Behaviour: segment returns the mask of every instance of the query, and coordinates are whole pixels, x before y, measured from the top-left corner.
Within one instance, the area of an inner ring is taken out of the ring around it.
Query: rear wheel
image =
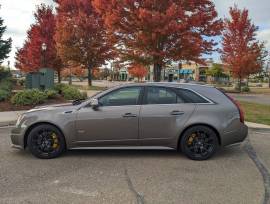
[[[210,128],[206,126],[194,126],[185,131],[185,132],[182,137],[180,143],[182,152],[189,158],[193,160],[205,160],[209,158],[214,155],[217,150],[219,146],[217,134]]]
[[[27,145],[31,153],[35,156],[42,159],[49,159],[54,158],[59,156],[64,152],[65,148],[65,141],[64,137],[60,131],[55,127],[51,125],[47,124],[43,124],[35,127],[31,130],[28,136],[27,143]]]

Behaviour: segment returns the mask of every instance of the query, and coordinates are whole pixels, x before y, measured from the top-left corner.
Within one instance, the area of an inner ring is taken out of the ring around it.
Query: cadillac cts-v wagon
[[[241,142],[247,137],[248,129],[244,122],[244,115],[238,104],[231,98],[215,87],[191,84],[169,83],[136,83],[112,88],[96,95],[84,101],[77,101],[73,103],[49,106],[37,107],[21,115],[18,120],[16,126],[11,133],[11,139],[14,147],[22,149],[28,148],[32,154],[39,158],[47,159],[58,157],[67,149],[73,149],[95,147],[161,147],[179,150],[192,160],[204,160],[209,158],[221,147]]]

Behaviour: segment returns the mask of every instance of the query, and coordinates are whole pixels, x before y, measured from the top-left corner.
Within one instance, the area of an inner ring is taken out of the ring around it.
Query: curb
[[[7,121],[5,122],[0,122],[0,128],[3,127],[14,126],[16,123],[16,121]]]
[[[264,131],[268,133],[270,133],[270,128],[261,128],[253,127],[249,127],[247,128],[253,131]]]

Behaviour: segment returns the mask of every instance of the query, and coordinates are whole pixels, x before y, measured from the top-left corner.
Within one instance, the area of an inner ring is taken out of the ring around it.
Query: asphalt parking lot
[[[40,160],[35,158],[28,152],[10,148],[9,132],[11,128],[0,128],[0,203],[102,203],[114,203],[118,204],[141,203],[171,203],[184,204],[205,203],[209,204],[226,203],[248,204],[259,203],[268,204],[270,179],[269,173],[270,165],[270,133],[258,130],[250,133],[248,142],[240,146],[221,149],[215,157],[207,161],[199,162],[191,161],[178,152],[161,150],[77,150],[69,151],[61,157],[53,160]]]

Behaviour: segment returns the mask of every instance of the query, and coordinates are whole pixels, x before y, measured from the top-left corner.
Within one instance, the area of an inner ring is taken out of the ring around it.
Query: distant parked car
[[[31,153],[37,157],[46,159],[57,157],[67,149],[73,149],[93,147],[121,147],[125,146],[146,147],[166,147],[171,149],[180,150],[188,157],[195,160],[204,160],[210,158],[221,147],[241,142],[247,137],[248,129],[244,122],[244,118],[243,113],[235,101],[221,91],[213,87],[191,84],[169,83],[137,83],[116,87],[102,92],[83,102],[76,101],[72,104],[67,104],[50,106],[38,107],[27,112],[18,119],[16,126],[12,131],[11,135],[11,139],[14,146],[23,149],[28,147]]]

